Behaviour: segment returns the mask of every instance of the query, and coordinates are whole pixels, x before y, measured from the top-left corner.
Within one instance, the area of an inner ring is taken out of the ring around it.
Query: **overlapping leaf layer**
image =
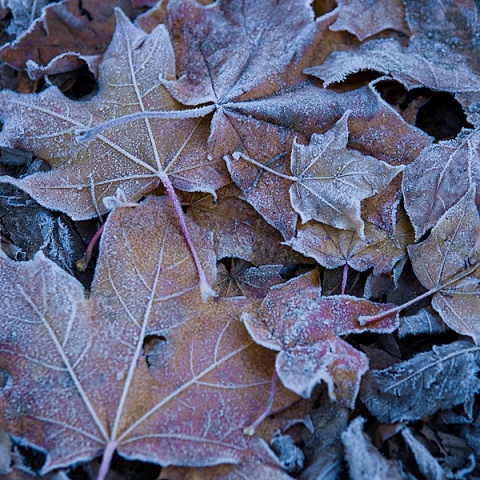
[[[161,478],[293,478],[326,478],[327,472],[338,474],[343,454],[353,479],[370,478],[364,472],[388,472],[389,478],[402,478],[397,462],[385,459],[365,435],[360,417],[347,426],[347,415],[362,401],[374,419],[391,425],[377,428],[377,446],[402,430],[406,424],[447,409],[452,423],[460,404],[473,415],[478,371],[480,330],[479,105],[478,7],[472,2],[400,0],[313,2],[306,0],[190,0],[81,2],[66,0],[51,5],[4,2],[0,14],[13,18],[7,32],[12,38],[0,50],[3,67],[17,69],[16,92],[6,82],[0,92],[0,148],[12,166],[18,164],[18,150],[49,164],[44,168],[29,162],[26,176],[0,171],[2,212],[14,206],[25,215],[34,200],[51,216],[61,215],[64,232],[53,250],[51,220],[38,221],[44,241],[40,252],[26,262],[24,251],[0,221],[2,248],[0,258],[0,425],[18,442],[46,452],[40,475],[103,456],[96,478],[105,479],[114,454],[163,466]],[[87,289],[59,264],[73,270],[69,228],[89,243],[81,222],[94,219],[104,223],[92,284]],[[457,471],[474,472],[475,466],[440,463],[406,427],[401,436],[425,477],[462,478]],[[462,113],[435,130],[424,123],[425,109],[440,97]],[[410,352],[400,338],[442,331],[447,345]],[[79,67],[99,88],[80,99],[66,95]],[[457,433],[470,450],[480,446],[477,430]],[[320,418],[337,418],[332,436],[338,446],[326,442],[328,426]],[[320,457],[327,450],[336,468]],[[461,386],[451,372],[466,379]]]

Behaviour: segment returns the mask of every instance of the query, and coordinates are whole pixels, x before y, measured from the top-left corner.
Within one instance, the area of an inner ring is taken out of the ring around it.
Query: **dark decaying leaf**
[[[216,282],[214,288],[219,297],[229,297],[242,296],[263,299],[272,287],[285,282],[285,280],[282,276],[284,269],[283,265],[262,265],[259,267],[255,267],[244,261],[235,259],[231,259],[230,264],[227,269],[224,263],[219,263],[217,267],[218,273]]]
[[[304,397],[309,397],[314,387],[322,381],[327,383],[331,400],[337,399],[343,406],[353,407],[358,391],[360,378],[368,370],[368,361],[365,355],[340,338],[341,335],[365,331],[392,332],[398,325],[398,318],[395,314],[387,315],[381,320],[363,328],[356,319],[367,312],[384,312],[392,307],[387,304],[377,304],[358,298],[346,295],[322,297],[317,277],[317,273],[314,271],[272,288],[260,307],[256,317],[247,312],[243,313],[242,318],[249,332],[257,343],[267,348],[278,351],[276,362],[276,371],[283,384],[288,388]]]
[[[102,238],[100,256],[90,298],[86,300],[83,286],[39,253],[32,262],[16,263],[2,256],[0,287],[2,329],[0,367],[8,372],[9,378],[2,392],[4,421],[12,434],[44,449],[48,454],[42,472],[98,456],[104,451],[104,463],[115,449],[124,457],[166,464],[200,466],[239,462],[245,450],[257,444],[258,438],[244,436],[243,431],[264,409],[269,396],[273,363],[272,354],[252,342],[235,312],[252,310],[257,301],[242,299],[203,303],[197,288],[197,275],[181,230],[168,198],[152,197],[135,208],[119,208],[109,217]],[[204,241],[199,253],[210,281],[215,272],[212,241],[204,230],[190,222],[191,238]],[[282,389],[276,395],[276,409],[297,397]]]
[[[424,477],[433,480],[444,480],[446,477],[446,473],[439,463],[422,443],[416,439],[409,428],[405,428],[401,433],[409,447],[412,451],[419,468]]]
[[[0,474],[5,475],[12,471],[12,442],[9,436],[4,430],[0,430]]]
[[[312,422],[313,431],[305,430],[302,437],[305,444],[304,448],[306,459],[306,467],[300,476],[301,480],[312,480],[320,478],[323,480],[336,480],[342,469],[343,450],[341,442],[341,435],[347,427],[350,410],[342,406],[337,402],[332,402],[328,399],[326,390],[325,389],[316,403],[316,407],[308,412]]]
[[[445,326],[438,315],[428,309],[421,309],[415,314],[403,317],[400,318],[400,326],[398,330],[398,334],[400,338],[411,335],[418,335],[422,334],[433,335],[445,332]]]
[[[414,421],[463,402],[472,397],[480,389],[480,381],[477,377],[480,367],[480,348],[463,341],[458,341],[451,344],[433,347],[431,351],[418,354],[409,360],[394,365],[384,370],[370,370],[364,377],[360,394],[360,398],[374,416],[382,423],[393,423],[404,420]]]

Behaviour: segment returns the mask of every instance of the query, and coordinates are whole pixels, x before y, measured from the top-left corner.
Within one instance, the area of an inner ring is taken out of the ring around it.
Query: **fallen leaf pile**
[[[480,50],[479,11],[473,0],[348,0],[203,0],[15,1],[1,3],[0,92],[0,428],[0,474],[2,478],[109,479],[217,480],[250,479],[464,479],[480,477],[480,379]]]

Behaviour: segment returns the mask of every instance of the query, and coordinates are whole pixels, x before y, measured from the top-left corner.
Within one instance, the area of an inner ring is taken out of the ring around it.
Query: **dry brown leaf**
[[[272,354],[253,343],[238,318],[238,312],[252,307],[250,300],[242,299],[203,303],[196,288],[197,273],[169,199],[152,197],[137,207],[116,209],[107,222],[102,239],[100,258],[90,298],[86,300],[83,286],[39,253],[32,262],[16,263],[2,255],[1,281],[2,323],[0,365],[10,376],[2,392],[4,424],[12,434],[44,449],[48,455],[42,473],[61,466],[92,459],[104,452],[103,476],[114,449],[125,457],[147,460],[162,464],[201,466],[238,462],[247,448],[254,447],[259,439],[244,436],[243,431],[264,409],[269,396],[273,363]],[[192,223],[188,226],[194,239],[204,238],[203,247],[199,252],[210,280],[214,274],[212,242],[204,230]],[[296,397],[287,392],[277,391],[275,408],[285,406]],[[248,396],[248,405],[244,403],[244,394]]]
[[[128,17],[133,18],[139,14],[140,10],[134,8],[129,0],[103,0],[101,9],[97,0],[84,0],[80,3],[75,0],[65,0],[48,6],[42,10],[40,18],[30,26],[29,30],[12,43],[4,46],[0,51],[0,58],[18,71],[28,70],[30,76],[37,79],[46,74],[61,73],[78,69],[86,62],[92,71],[96,72],[99,56],[105,52],[115,30],[115,23],[114,8],[119,7]],[[21,2],[16,1],[12,3],[17,5]]]
[[[0,138],[2,143],[31,151],[54,166],[51,172],[28,176],[19,181],[5,177],[1,179],[16,185],[27,192],[41,204],[49,208],[66,212],[74,219],[91,218],[107,211],[103,200],[121,193],[128,202],[136,201],[162,181],[184,190],[213,192],[228,180],[223,162],[211,162],[206,157],[206,141],[208,134],[208,124],[201,119],[166,120],[146,119],[117,126],[89,141],[78,144],[75,133],[108,120],[148,109],[177,110],[179,106],[161,84],[160,78],[173,78],[175,69],[173,51],[166,31],[162,25],[149,35],[134,27],[120,11],[117,15],[118,24],[114,37],[100,68],[100,92],[89,102],[76,102],[68,99],[54,86],[37,95],[25,95],[4,91],[0,95],[2,117],[5,122]]]
[[[345,30],[355,35],[361,41],[368,37],[372,36],[387,29],[393,29],[408,35],[409,31],[405,19],[405,8],[402,0],[338,0],[339,11],[337,19],[331,26],[330,30],[337,31]]]
[[[432,305],[448,326],[457,332],[472,337],[477,343],[480,339],[480,272],[478,268],[480,264],[480,221],[478,211],[474,201],[474,189],[471,188],[460,201],[446,212],[440,219],[428,238],[420,244],[408,246],[408,252],[416,275],[420,282],[433,294]]]
[[[313,258],[323,266],[332,269],[347,265],[358,271],[364,271],[372,267],[374,275],[379,275],[383,273],[390,273],[397,262],[406,255],[406,246],[413,242],[413,234],[407,216],[400,209],[395,241],[383,230],[370,223],[365,223],[365,239],[360,238],[355,232],[337,229],[333,227],[316,222],[310,222],[299,227],[296,238],[287,243],[295,249],[307,256]]]
[[[283,239],[280,233],[266,222],[248,203],[241,199],[242,194],[238,188],[232,184],[217,190],[216,195],[216,201],[210,194],[196,193],[182,195],[182,205],[188,208],[188,214],[196,223],[213,232],[215,248],[218,260],[228,257],[243,259],[258,266],[268,264],[287,264],[303,263],[307,261],[303,256],[298,254],[282,244]]]

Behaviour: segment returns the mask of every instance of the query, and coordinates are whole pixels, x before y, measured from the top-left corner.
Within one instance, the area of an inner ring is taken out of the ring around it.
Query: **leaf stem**
[[[102,461],[99,470],[97,474],[96,480],[104,480],[109,470],[109,469],[113,455],[118,445],[117,441],[109,441],[106,445],[103,455]]]
[[[184,237],[192,255],[200,280],[199,285],[201,293],[202,299],[204,302],[211,296],[216,296],[215,292],[209,284],[204,270],[202,266],[197,252],[186,225],[185,218],[181,203],[167,174],[163,171],[159,173],[159,177],[162,182],[173,205],[175,212],[180,224]]]
[[[83,142],[92,140],[98,135],[105,130],[120,126],[126,123],[144,119],[154,118],[161,119],[182,119],[203,117],[214,111],[217,107],[214,105],[209,105],[207,106],[182,110],[154,111],[142,111],[108,120],[93,127],[85,129],[77,129],[75,132],[77,142]]]
[[[98,242],[103,231],[105,224],[102,224],[90,241],[87,247],[84,257],[79,260],[75,263],[77,269],[82,272],[86,270],[91,259],[94,247]]]
[[[473,273],[480,266],[480,262],[469,269],[465,270],[458,275],[450,279],[443,284],[436,287],[413,299],[399,306],[384,312],[378,314],[373,316],[360,316],[357,321],[362,325],[378,320],[392,313],[397,312],[406,308],[429,296],[441,291],[443,289],[459,281]]]
[[[371,322],[376,321],[393,313],[399,312],[400,311],[437,292],[440,289],[436,288],[431,290],[430,290],[419,296],[401,305],[386,311],[380,313],[376,315],[368,316],[359,316],[358,321],[361,325],[365,325]]]
[[[268,172],[275,175],[290,181],[294,182],[298,182],[298,177],[290,176],[276,171],[272,169],[267,166],[260,163],[247,156],[241,152],[233,152],[232,157],[236,160],[243,159],[250,163],[251,163]]]
[[[341,294],[344,295],[345,293],[348,276],[349,267],[348,263],[345,263],[343,269],[342,275]]]

